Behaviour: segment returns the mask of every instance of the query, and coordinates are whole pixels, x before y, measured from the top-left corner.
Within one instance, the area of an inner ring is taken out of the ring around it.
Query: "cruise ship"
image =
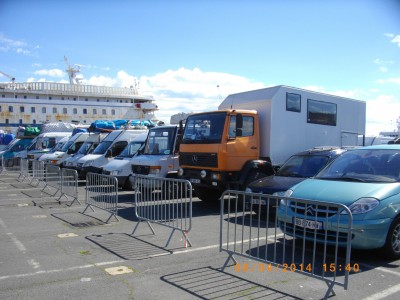
[[[38,126],[47,122],[68,122],[85,125],[89,125],[96,120],[114,120],[118,119],[137,120],[146,120],[157,121],[155,113],[158,109],[153,96],[139,95],[137,87],[132,86],[128,88],[90,85],[81,84],[76,75],[81,69],[70,66],[65,58],[68,67],[67,72],[71,83],[39,82],[29,82],[17,83],[13,77],[10,82],[0,83],[0,129],[13,134],[21,126]]]

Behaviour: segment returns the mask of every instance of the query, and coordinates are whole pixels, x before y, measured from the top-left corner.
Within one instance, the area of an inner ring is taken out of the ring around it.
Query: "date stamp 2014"
[[[319,266],[318,267],[310,263],[308,264],[297,264],[293,263],[289,264],[284,263],[282,264],[267,264],[259,262],[260,263],[248,263],[246,262],[241,264],[239,263],[235,264],[234,269],[237,272],[245,272],[243,273],[252,272],[284,272],[305,272],[314,273],[313,271],[318,268],[325,273],[332,273],[346,271],[355,273],[360,272],[360,268],[359,264],[355,263],[351,264],[345,264],[325,263]]]

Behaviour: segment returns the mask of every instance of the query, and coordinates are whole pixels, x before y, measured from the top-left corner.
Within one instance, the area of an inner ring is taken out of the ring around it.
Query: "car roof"
[[[358,149],[365,150],[371,149],[384,150],[400,150],[400,144],[381,144],[379,145],[366,146],[358,147],[354,148],[354,150]]]
[[[306,150],[293,154],[296,155],[322,155],[341,154],[341,153],[346,151],[348,149],[334,146],[324,146],[322,147],[316,147]]]

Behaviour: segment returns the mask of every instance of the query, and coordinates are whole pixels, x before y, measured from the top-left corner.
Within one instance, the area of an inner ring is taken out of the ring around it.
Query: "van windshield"
[[[144,144],[144,142],[134,141],[133,141],[125,147],[118,157],[123,158],[132,158]]]
[[[185,144],[197,143],[206,144],[213,144],[220,143],[222,138],[222,134],[224,129],[224,125],[226,117],[226,112],[217,112],[219,113],[204,114],[189,116],[186,122],[182,143]]]
[[[109,149],[112,144],[112,141],[104,141],[100,143],[92,153],[93,154],[97,154],[101,155],[105,153]]]
[[[176,133],[176,127],[172,127],[166,128],[161,127],[159,128],[153,128],[150,130],[146,146],[143,154],[150,155],[168,155],[173,153],[175,139]]]

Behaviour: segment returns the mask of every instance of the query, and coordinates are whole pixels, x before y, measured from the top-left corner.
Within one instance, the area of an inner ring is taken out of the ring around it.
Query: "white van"
[[[58,142],[65,137],[70,137],[72,133],[73,132],[48,132],[46,133],[42,133],[37,136],[34,148],[33,150],[30,146],[30,150],[27,153],[27,158],[30,159],[37,159],[44,154],[49,152],[55,147]]]
[[[45,163],[52,164],[62,167],[64,166],[64,161],[69,157],[76,153],[88,137],[90,133],[86,132],[79,132],[69,138],[69,140],[64,144],[62,148],[52,153],[48,153],[43,155],[39,158],[39,161],[44,161]]]
[[[125,190],[131,190],[132,186],[129,178],[131,175],[131,159],[137,155],[139,151],[144,145],[147,139],[148,133],[142,133],[136,137],[133,141],[131,141],[119,155],[109,162],[103,167],[103,174],[108,175],[116,177],[118,181],[118,186]]]
[[[132,173],[133,176],[129,177],[132,185],[135,184],[135,174],[145,175],[154,177],[167,178],[177,178],[177,174],[179,167],[179,147],[181,139],[181,135],[182,129],[177,126],[171,125],[169,126],[164,126],[154,127],[150,129],[144,150],[142,154],[134,157],[130,160]]]
[[[84,156],[88,154],[91,154],[94,150],[103,140],[108,134],[109,133],[106,133],[92,132],[80,148],[77,153],[67,158],[64,163],[64,167],[72,169],[77,169],[77,162]]]
[[[143,133],[147,133],[147,130],[115,130],[110,132],[91,154],[86,155],[77,161],[77,169],[79,173],[79,178],[85,178],[87,173],[89,172],[101,174],[103,166],[120,154],[125,147],[134,139],[139,135]]]

